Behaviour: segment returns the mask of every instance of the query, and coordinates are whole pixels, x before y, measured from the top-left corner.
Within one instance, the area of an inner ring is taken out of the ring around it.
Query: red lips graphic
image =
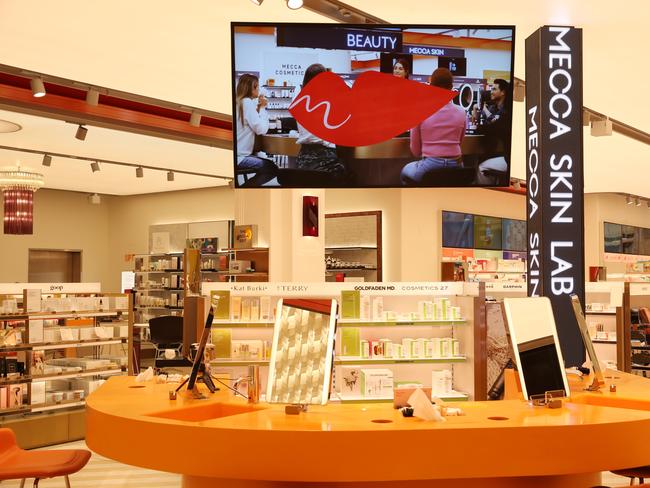
[[[456,92],[396,77],[391,75],[373,71],[361,73],[350,90],[341,77],[331,72],[323,72],[310,81],[291,104],[290,112],[299,123],[317,137],[341,146],[365,146],[388,140],[412,128],[444,106],[455,96]]]

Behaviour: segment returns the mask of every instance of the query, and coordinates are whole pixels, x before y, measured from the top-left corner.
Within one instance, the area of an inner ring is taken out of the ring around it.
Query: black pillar
[[[582,94],[582,30],[571,27],[546,26],[539,29],[526,39],[526,113],[528,264],[528,296],[549,296],[552,304],[563,356],[567,367],[582,364],[585,358],[585,350],[569,299],[570,294],[577,293],[584,308],[584,200]]]

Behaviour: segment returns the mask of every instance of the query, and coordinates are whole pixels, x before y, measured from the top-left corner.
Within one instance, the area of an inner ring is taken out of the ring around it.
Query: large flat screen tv
[[[442,235],[443,247],[452,248],[465,248],[470,249],[474,247],[474,215],[448,211],[442,211]]]
[[[497,250],[502,250],[502,219],[497,217],[489,217],[476,215],[474,218],[474,246],[476,249]]]
[[[233,23],[231,27],[232,43],[233,154],[235,188],[312,188],[431,187],[471,187],[508,186],[510,170],[512,91],[515,26],[298,24],[280,23]]]

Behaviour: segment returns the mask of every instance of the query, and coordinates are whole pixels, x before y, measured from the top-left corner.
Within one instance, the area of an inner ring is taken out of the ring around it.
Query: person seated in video
[[[393,66],[393,75],[400,78],[406,79],[410,79],[411,70],[409,60],[406,58],[397,58]]]
[[[410,147],[412,154],[422,158],[417,161],[411,162],[405,165],[401,173],[401,181],[404,186],[415,186],[422,183],[425,177],[432,177],[437,170],[448,168],[461,168],[463,164],[462,160],[461,143],[465,134],[466,124],[466,112],[460,107],[451,101],[410,131]],[[450,90],[453,88],[453,76],[447,68],[437,68],[431,76],[431,85]]]
[[[272,161],[253,155],[256,135],[266,134],[269,128],[268,116],[265,108],[268,102],[266,97],[260,95],[258,78],[249,74],[243,74],[238,81],[236,89],[237,154],[237,170],[247,170],[255,175],[249,179],[241,186],[260,186],[275,178],[277,168]]]
[[[479,125],[479,133],[485,136],[486,159],[479,164],[477,175],[477,183],[481,185],[493,185],[499,183],[499,174],[507,175],[508,165],[504,155],[508,153],[505,146],[509,142],[510,116],[508,110],[509,104],[510,84],[502,79],[495,79],[491,89],[490,102],[485,104],[480,112],[478,108],[474,108],[472,116],[474,120],[482,120],[483,123]]]
[[[347,169],[344,163],[338,159],[335,145],[319,138],[304,128],[301,124],[297,123],[298,131],[298,138],[296,143],[301,145],[299,153],[297,157],[296,165],[299,169],[326,172],[333,179],[344,181],[347,177]],[[309,66],[305,71],[302,86],[302,90],[315,77],[319,74],[328,70],[322,64],[316,63]]]

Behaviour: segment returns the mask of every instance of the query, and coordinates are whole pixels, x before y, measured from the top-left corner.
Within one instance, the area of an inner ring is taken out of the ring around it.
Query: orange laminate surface
[[[566,476],[650,464],[650,451],[645,440],[650,434],[650,381],[619,372],[611,380],[617,384],[617,392],[590,393],[581,391],[587,380],[576,382],[573,400],[556,409],[533,407],[521,400],[457,403],[467,415],[447,418],[445,422],[426,422],[416,418],[405,418],[389,404],[333,404],[309,407],[309,411],[296,416],[286,415],[282,405],[259,404],[252,406],[222,390],[205,400],[194,400],[180,394],[177,400],[168,400],[168,391],[175,385],[136,383],[134,377],[113,377],[87,399],[87,443],[95,451],[112,459],[147,468],[182,473],[188,479],[195,477],[226,479],[246,485],[246,480],[264,480],[293,482],[373,482],[377,483],[401,480],[457,480],[471,478],[498,478],[532,476]],[[203,486],[188,481],[184,486]],[[604,446],[608,449],[591,449],[590,446]],[[391,422],[377,424],[374,420],[387,420]]]

